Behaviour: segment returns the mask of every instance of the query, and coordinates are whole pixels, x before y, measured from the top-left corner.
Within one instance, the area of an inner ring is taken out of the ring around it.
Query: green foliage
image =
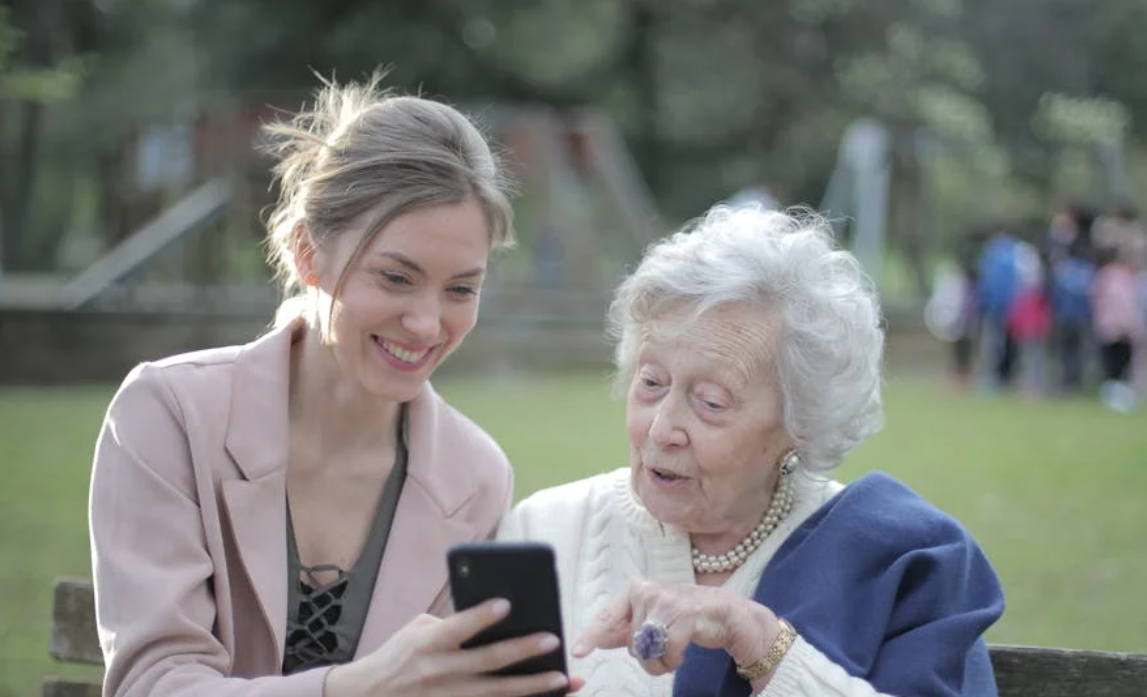
[[[832,19],[844,16],[855,9],[860,4],[859,0],[789,0],[789,11],[793,19],[803,24],[815,26]]]
[[[909,17],[894,22],[886,29],[886,44],[839,63],[837,74],[842,90],[873,115],[901,124],[930,126],[947,133],[978,142],[988,142],[993,138],[991,120],[982,104],[973,97],[986,78],[978,59],[966,42],[929,28],[917,19]]]
[[[1131,124],[1131,115],[1127,107],[1118,101],[1107,98],[1079,96],[1050,92],[1041,97],[1037,111],[1033,119],[1033,125],[1037,132],[1050,140],[1070,145],[1086,145],[1101,141],[1125,143]]]
[[[955,139],[972,147],[991,146],[995,139],[991,117],[984,105],[979,101],[947,85],[922,85],[912,96],[914,110],[923,122],[941,135]]]
[[[83,77],[84,65],[82,59],[72,58],[54,69],[24,69],[11,72],[0,79],[0,99],[17,100],[31,100],[45,102],[63,102],[73,99],[79,92]]]
[[[509,13],[487,6],[484,15],[486,25],[493,30],[486,40],[472,43],[472,47],[483,53],[505,69],[515,72],[531,84],[556,88],[577,81],[584,75],[596,72],[601,64],[612,60],[628,36],[627,4],[609,0],[583,0],[577,3],[551,1],[524,3],[517,11]],[[498,19],[501,14],[501,20],[496,26],[488,17]],[[474,27],[475,18],[471,17],[466,26]],[[532,60],[523,62],[522,55],[532,56]],[[538,31],[542,27],[552,27],[553,31]]]
[[[11,55],[15,50],[21,35],[19,31],[9,23],[9,13],[8,8],[4,6],[0,6],[0,75],[4,74],[11,59]]]
[[[13,101],[26,100],[45,102],[61,102],[74,98],[79,90],[85,67],[83,58],[71,57],[64,63],[52,68],[43,69],[23,67],[15,64],[14,58],[24,34],[10,24],[8,7],[0,6],[0,99]]]

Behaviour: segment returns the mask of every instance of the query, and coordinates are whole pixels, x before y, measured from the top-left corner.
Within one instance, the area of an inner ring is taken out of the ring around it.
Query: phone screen
[[[557,671],[568,675],[565,658],[565,639],[562,626],[559,591],[554,554],[551,547],[543,543],[478,542],[456,545],[448,551],[449,580],[455,608],[460,611],[497,597],[507,599],[511,604],[511,612],[507,618],[477,635],[462,646],[468,648],[539,632],[549,632],[561,639],[561,645],[549,654],[532,658],[498,671],[501,675],[520,675],[551,671]],[[565,689],[545,694],[564,695]]]

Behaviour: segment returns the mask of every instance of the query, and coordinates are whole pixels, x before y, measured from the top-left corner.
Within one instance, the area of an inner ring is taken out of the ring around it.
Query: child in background
[[[985,243],[978,257],[976,268],[976,305],[979,315],[979,331],[983,369],[983,382],[985,388],[992,391],[1007,388],[1011,383],[1016,350],[1012,335],[1007,329],[1007,319],[1017,295],[1017,261],[1020,255],[1021,243],[1005,225],[997,228]]]
[[[1147,387],[1147,338],[1144,339],[1133,353],[1132,381],[1138,394],[1143,394]],[[1136,274],[1137,294],[1140,313],[1145,329],[1147,327],[1147,262],[1139,268]]]
[[[965,389],[971,381],[977,317],[975,275],[975,266],[966,262],[964,263],[943,263],[938,267],[933,286],[933,293],[925,307],[924,317],[926,326],[936,338],[949,344],[952,350],[952,361],[950,375],[953,385],[959,389]]]
[[[1131,265],[1126,248],[1108,247],[1100,251],[1100,265],[1096,273],[1092,296],[1092,306],[1094,330],[1100,348],[1104,379],[1100,395],[1105,405],[1114,411],[1127,412],[1134,409],[1138,400],[1137,392],[1131,382],[1134,350],[1142,346],[1147,334],[1147,327],[1138,296],[1136,269]]]
[[[1144,328],[1147,330],[1147,230],[1141,222],[1135,221],[1126,241],[1126,256],[1135,276],[1137,303]],[[1147,388],[1147,337],[1133,348],[1131,374],[1131,381],[1138,394],[1142,395]]]
[[[1059,386],[1066,393],[1075,393],[1082,389],[1085,369],[1085,347],[1091,345],[1091,288],[1095,270],[1092,261],[1088,258],[1084,244],[1078,240],[1063,253],[1056,255],[1051,264],[1051,303],[1053,322],[1053,336],[1055,356],[1059,365]]]
[[[1016,298],[1009,312],[1007,329],[1019,350],[1020,362],[1020,390],[1026,397],[1039,398],[1045,393],[1047,346],[1052,332],[1052,314],[1049,296],[1049,274],[1045,273],[1043,263],[1030,247],[1023,252],[1024,260],[1021,264],[1020,281]]]

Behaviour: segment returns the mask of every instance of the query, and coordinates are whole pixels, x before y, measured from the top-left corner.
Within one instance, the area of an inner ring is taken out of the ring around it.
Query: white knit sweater
[[[592,619],[633,579],[642,578],[670,584],[695,583],[688,534],[655,520],[633,495],[628,467],[537,493],[518,504],[502,524],[498,539],[545,541],[554,547],[559,576],[565,636],[570,646],[584,633]],[[867,682],[851,675],[799,636],[760,695],[764,697],[876,697],[879,693]],[[578,697],[671,697],[673,675],[652,677],[623,649],[596,651],[582,660],[569,658],[570,674],[587,679]],[[786,537],[820,506],[842,488],[833,480],[798,475],[795,509],[738,570],[726,581],[725,587],[749,599],[765,567]]]

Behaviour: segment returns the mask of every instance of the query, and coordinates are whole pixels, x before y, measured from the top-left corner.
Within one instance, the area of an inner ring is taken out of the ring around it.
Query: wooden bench
[[[1001,697],[1147,697],[1147,655],[1005,645],[991,645],[990,652]],[[101,665],[102,659],[96,634],[92,585],[89,580],[61,579],[56,582],[49,644],[51,654],[57,661]],[[99,685],[61,680],[49,677],[44,680],[43,697],[100,697]]]
[[[93,587],[89,580],[64,578],[57,580],[54,587],[53,606],[49,637],[49,653],[55,659],[61,662],[102,666],[103,660],[97,637]],[[43,680],[43,697],[101,697],[100,684],[61,679],[49,676]]]

